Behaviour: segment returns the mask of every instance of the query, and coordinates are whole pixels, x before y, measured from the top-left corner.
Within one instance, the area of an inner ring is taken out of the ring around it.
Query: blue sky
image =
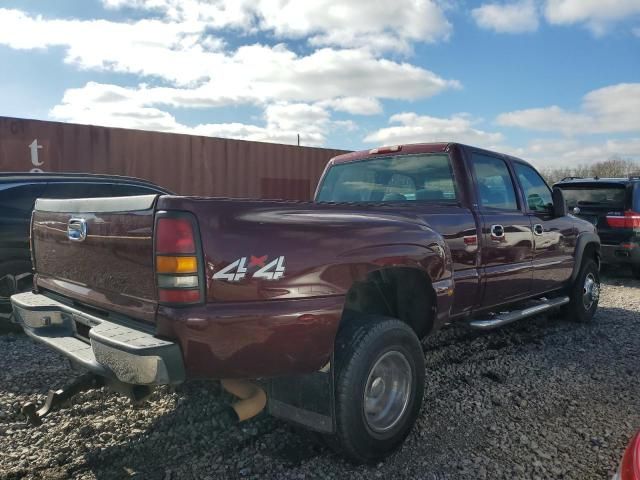
[[[299,132],[304,145],[357,149],[387,144],[433,141],[459,141],[517,154],[541,166],[586,164],[613,157],[640,159],[640,0],[515,0],[491,2],[454,0],[397,0],[393,2],[368,0],[92,0],[74,1],[0,0],[0,63],[5,66],[0,81],[0,115],[288,143],[294,143]]]

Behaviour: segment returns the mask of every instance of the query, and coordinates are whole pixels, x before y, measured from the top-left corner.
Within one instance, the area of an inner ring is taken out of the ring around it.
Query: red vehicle
[[[634,437],[627,448],[623,456],[623,458],[618,471],[612,480],[640,480],[640,431]]]
[[[599,301],[599,239],[592,224],[567,214],[561,190],[551,190],[533,167],[520,159],[459,144],[440,143],[388,147],[338,156],[329,161],[313,202],[269,201],[163,196],[85,200],[38,200],[32,221],[32,252],[36,272],[33,292],[12,296],[13,307],[27,334],[57,350],[93,373],[91,379],[54,393],[39,413],[29,404],[24,413],[36,423],[56,402],[99,380],[139,398],[153,385],[178,383],[190,378],[222,379],[224,387],[244,400],[233,407],[241,420],[267,407],[271,414],[324,433],[335,448],[356,461],[371,461],[388,453],[404,440],[420,411],[425,383],[424,358],[420,339],[451,322],[463,322],[472,328],[489,329],[560,307],[578,321],[591,321]]]

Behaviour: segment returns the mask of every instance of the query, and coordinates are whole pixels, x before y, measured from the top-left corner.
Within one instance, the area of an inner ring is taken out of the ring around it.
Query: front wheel
[[[414,331],[406,324],[396,319],[375,316],[356,319],[340,331],[336,343],[336,371],[335,386],[336,412],[336,433],[329,438],[329,443],[335,450],[358,463],[372,462],[387,455],[400,445],[412,428],[421,407],[424,387],[425,367],[421,345]]]
[[[589,258],[584,261],[575,282],[570,291],[570,301],[566,310],[571,319],[583,323],[588,323],[592,321],[598,305],[600,294],[600,283],[599,272],[597,264],[593,259]]]

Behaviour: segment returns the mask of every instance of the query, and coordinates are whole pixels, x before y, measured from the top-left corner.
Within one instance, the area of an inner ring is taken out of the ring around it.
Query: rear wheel
[[[407,324],[392,318],[374,316],[354,320],[341,331],[336,342],[336,371],[335,388],[336,410],[336,433],[329,438],[329,444],[339,453],[359,463],[374,461],[387,455],[400,445],[410,431],[420,410],[423,395],[425,371],[423,354],[421,345],[415,333]]]
[[[594,259],[589,258],[584,260],[579,273],[570,291],[570,302],[566,309],[566,311],[571,319],[583,323],[588,323],[592,321],[598,306],[600,291],[600,282],[598,266]]]
[[[636,279],[640,279],[640,265],[632,265],[631,268],[632,274]]]

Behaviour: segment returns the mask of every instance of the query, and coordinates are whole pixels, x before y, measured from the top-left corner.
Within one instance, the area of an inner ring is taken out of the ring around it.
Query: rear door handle
[[[497,224],[491,226],[491,235],[493,239],[500,239],[504,238],[505,234],[504,227],[501,225],[497,225]]]
[[[535,224],[533,228],[533,230],[534,234],[539,236],[543,235],[544,231],[544,229],[542,225],[540,224]]]

